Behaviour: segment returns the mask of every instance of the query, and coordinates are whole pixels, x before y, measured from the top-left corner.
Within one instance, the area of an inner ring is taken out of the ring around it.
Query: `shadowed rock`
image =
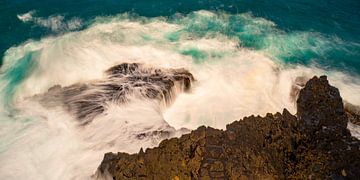
[[[331,133],[336,132],[333,133],[342,133],[343,130],[346,130],[347,122],[342,100],[339,93],[338,89],[329,85],[327,80],[325,76],[318,78],[314,78],[308,81],[305,87],[300,92],[297,102],[297,115],[300,122],[304,124],[303,126],[309,133],[313,133],[319,131],[317,130],[325,129]]]
[[[345,113],[348,117],[349,121],[354,124],[360,126],[360,107],[347,102],[342,103],[344,104]],[[296,77],[291,87],[290,96],[292,102],[293,100],[295,103],[299,96],[300,90],[304,88],[307,81],[311,79],[308,78],[303,76],[298,76],[300,77]]]
[[[348,120],[344,110],[343,104],[338,90],[328,84],[326,77],[313,77],[300,92],[297,103],[298,109],[297,116],[292,115],[285,109],[282,114],[268,114],[264,117],[256,116],[251,116],[227,125],[226,130],[219,130],[203,126],[179,138],[174,138],[162,141],[157,148],[142,150],[137,154],[117,153],[106,153],[98,169],[98,175],[112,179],[355,179],[360,177],[360,142],[351,136],[346,126]]]
[[[296,102],[296,100],[297,100],[301,89],[304,88],[306,83],[309,79],[307,79],[307,78],[303,76],[298,76],[300,77],[296,77],[291,87],[290,95],[291,101]]]
[[[104,112],[108,104],[123,104],[129,102],[133,98],[155,99],[170,104],[174,99],[176,95],[176,92],[188,91],[189,90],[194,79],[191,73],[184,69],[163,69],[148,67],[144,65],[135,63],[123,63],[107,70],[106,73],[109,76],[105,79],[89,83],[77,84],[66,87],[62,87],[58,85],[50,88],[46,94],[37,96],[44,105],[48,107],[59,105],[64,106],[66,110],[72,113],[83,124],[89,123],[98,115]]]

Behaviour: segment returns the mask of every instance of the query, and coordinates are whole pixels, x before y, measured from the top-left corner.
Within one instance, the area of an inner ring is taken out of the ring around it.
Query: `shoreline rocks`
[[[226,131],[203,126],[178,138],[167,139],[161,142],[158,147],[145,150],[141,149],[139,153],[130,155],[126,153],[106,153],[98,169],[98,175],[112,179],[355,179],[360,177],[360,141],[352,136],[347,128],[349,118],[348,111],[345,111],[342,99],[337,88],[330,86],[325,76],[311,78],[306,84],[304,88],[300,90],[297,102],[298,111],[296,116],[292,115],[285,108],[282,113],[268,114],[264,117],[256,116],[245,117],[226,126]]]
[[[150,67],[144,64],[132,63],[123,63],[112,67],[105,72],[107,77],[103,79],[90,82],[63,87],[56,85],[50,88],[47,93],[34,96],[46,107],[50,107],[61,106],[77,118],[81,125],[85,125],[91,122],[96,117],[106,111],[108,103],[121,105],[130,102],[133,98],[153,100],[159,101],[159,106],[162,103],[166,105],[170,104],[175,100],[177,93],[190,91],[192,84],[195,80],[192,74],[188,71],[181,68],[177,69],[163,68],[158,68]]]

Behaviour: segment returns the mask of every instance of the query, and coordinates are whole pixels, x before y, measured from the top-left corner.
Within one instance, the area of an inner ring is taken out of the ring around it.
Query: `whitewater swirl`
[[[0,76],[0,143],[0,157],[2,164],[0,173],[4,179],[88,179],[92,177],[105,152],[138,152],[140,148],[155,147],[162,139],[178,136],[201,125],[223,128],[229,123],[242,117],[254,114],[264,115],[269,112],[278,112],[285,108],[294,113],[296,109],[294,99],[303,82],[315,75],[326,74],[333,85],[338,87],[344,100],[355,105],[360,105],[360,77],[352,73],[321,66],[327,63],[338,63],[337,59],[328,58],[327,54],[339,52],[344,55],[339,58],[352,58],[351,49],[356,49],[360,46],[314,32],[287,32],[280,30],[274,22],[247,13],[231,15],[223,12],[198,11],[185,15],[177,14],[172,17],[161,17],[149,18],[128,14],[106,17],[96,17],[85,29],[43,38],[39,40],[31,40],[6,50]],[[70,27],[67,23],[44,23],[51,29],[62,31]],[[45,19],[34,19],[32,13],[18,16],[23,21],[41,24]],[[355,125],[350,125],[350,129],[358,129]],[[23,165],[19,170],[18,166],[20,161]]]

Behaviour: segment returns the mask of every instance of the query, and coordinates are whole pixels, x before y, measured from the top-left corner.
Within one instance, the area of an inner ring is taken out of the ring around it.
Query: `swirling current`
[[[360,7],[359,1],[347,0],[341,3],[327,0],[317,2],[292,0],[271,2],[263,1],[159,1],[77,1],[50,1],[17,0],[0,2],[1,16],[0,21],[2,64],[0,71],[0,179],[85,179],[96,178],[94,174],[105,153],[111,151],[138,152],[140,148],[155,147],[162,139],[178,136],[202,125],[224,128],[226,124],[249,115],[264,115],[269,112],[276,112],[286,108],[294,114],[296,94],[292,91],[304,81],[315,75],[327,75],[330,82],[339,89],[344,101],[355,106],[360,106]],[[352,124],[348,124],[353,136],[359,138],[360,128]]]

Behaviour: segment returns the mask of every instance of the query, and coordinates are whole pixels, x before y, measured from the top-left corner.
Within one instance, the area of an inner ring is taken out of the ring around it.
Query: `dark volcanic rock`
[[[347,123],[346,116],[343,105],[342,99],[339,92],[337,88],[330,86],[325,76],[323,76],[319,78],[314,78],[308,81],[305,87],[300,92],[297,102],[297,115],[300,122],[304,124],[303,126],[309,133],[313,133],[323,128],[329,131],[338,131],[330,133],[339,133],[344,130],[346,130]]]
[[[360,175],[360,142],[351,136],[346,127],[348,121],[339,92],[336,88],[329,85],[325,76],[319,78],[315,77],[311,79],[301,91],[297,102],[298,108],[297,116],[293,116],[285,109],[282,114],[268,114],[264,117],[255,116],[247,117],[242,120],[227,125],[226,130],[219,130],[208,127],[200,127],[189,134],[185,134],[180,138],[174,138],[162,141],[157,148],[142,150],[137,154],[117,153],[107,153],[98,169],[98,174],[105,175],[114,179],[357,179]]]
[[[349,121],[354,124],[360,126],[360,107],[347,102],[344,102],[344,106],[345,112],[348,117]],[[296,77],[292,85],[290,95],[291,100],[295,102],[298,98],[299,96],[300,90],[304,88],[307,81],[311,79],[308,78],[303,76],[298,76],[300,77]]]
[[[82,84],[75,84],[67,87],[55,86],[49,89],[47,93],[41,96],[37,96],[46,107],[50,107],[58,105],[62,105],[78,119],[83,124],[91,122],[93,118],[105,111],[108,103],[119,104],[123,104],[129,102],[134,97],[138,98],[155,99],[163,101],[168,105],[175,97],[175,91],[186,91],[190,90],[191,84],[194,80],[193,75],[188,71],[184,69],[164,69],[148,67],[146,65],[134,63],[123,63],[110,68],[106,71],[107,77],[106,79]]]

